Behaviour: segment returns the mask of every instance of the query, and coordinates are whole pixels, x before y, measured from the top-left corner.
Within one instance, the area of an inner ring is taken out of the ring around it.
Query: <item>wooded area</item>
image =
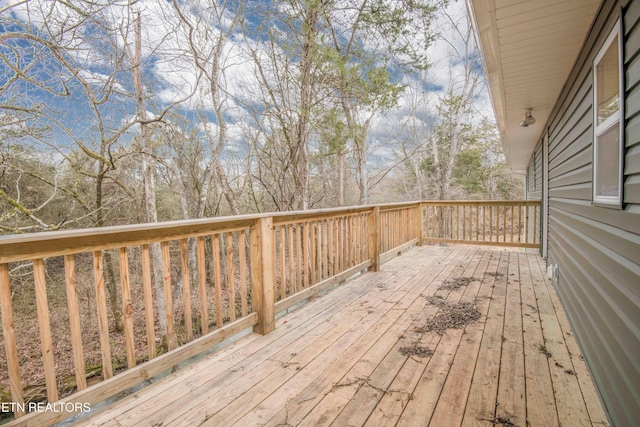
[[[469,26],[447,15],[445,1],[393,2],[291,0],[278,7],[240,0],[184,2],[62,2],[34,1],[10,3],[0,10],[2,73],[0,91],[0,227],[4,234],[193,218],[231,214],[317,208],[413,199],[506,198],[517,194],[520,186],[503,165],[495,128],[475,114],[473,105],[483,81]],[[443,27],[458,29],[449,52],[457,67],[447,88],[428,90],[430,80],[428,47],[444,34]]]

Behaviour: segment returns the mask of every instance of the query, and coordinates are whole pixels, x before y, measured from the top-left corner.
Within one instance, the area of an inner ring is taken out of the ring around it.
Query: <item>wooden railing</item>
[[[275,314],[323,290],[367,269],[377,271],[381,263],[409,247],[424,242],[474,242],[529,247],[535,245],[537,205],[526,202],[415,202],[410,203],[300,212],[243,216],[0,237],[0,306],[6,363],[0,363],[0,393],[9,385],[11,407],[20,425],[47,425],[72,415],[84,405],[97,403],[167,370],[248,328],[265,335],[275,329]],[[65,411],[30,412],[30,402],[40,401],[65,403]],[[164,299],[165,315],[160,319],[158,298]],[[23,384],[24,372],[29,375],[29,384]]]
[[[448,201],[444,202],[427,202],[423,204],[425,210],[424,215],[425,230],[423,236],[423,242],[443,242],[536,248],[540,245],[539,227],[540,215],[540,201]]]

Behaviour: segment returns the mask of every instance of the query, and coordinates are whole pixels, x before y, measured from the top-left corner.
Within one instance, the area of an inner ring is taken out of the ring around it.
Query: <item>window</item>
[[[623,133],[624,128],[622,119],[623,91],[621,75],[622,71],[622,56],[620,22],[618,22],[605,42],[595,59],[593,64],[594,84],[594,123],[593,176],[593,203],[620,206],[622,201],[622,171]]]

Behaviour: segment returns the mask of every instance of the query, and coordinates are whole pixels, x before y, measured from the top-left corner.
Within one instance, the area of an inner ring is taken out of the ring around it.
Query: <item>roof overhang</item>
[[[512,170],[525,170],[534,148],[541,135],[579,53],[602,0],[466,0],[482,55],[490,94],[507,161]],[[520,122],[529,107],[537,123],[521,128]]]

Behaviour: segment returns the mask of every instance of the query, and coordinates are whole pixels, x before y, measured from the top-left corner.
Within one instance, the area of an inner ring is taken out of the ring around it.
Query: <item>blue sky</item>
[[[450,87],[459,85],[463,74],[462,65],[454,56],[460,50],[462,41],[454,29],[465,27],[465,2],[458,0],[450,3],[447,9],[448,16],[440,14],[434,26],[442,35],[429,49],[430,69],[419,77],[414,75],[394,75],[396,80],[407,86],[397,107],[375,117],[369,135],[371,146],[377,151],[371,154],[383,158],[391,155],[388,141],[398,133],[401,126],[412,116],[424,121],[426,127],[432,121],[436,102]],[[150,117],[174,101],[185,98],[194,88],[196,79],[194,66],[186,60],[181,52],[186,42],[185,35],[176,30],[177,20],[168,2],[153,0],[139,0],[136,4],[142,15],[145,83],[149,93],[155,94],[146,101]],[[250,118],[244,106],[252,101],[252,88],[255,84],[253,66],[247,55],[247,39],[234,35],[227,44],[223,56],[227,88],[229,95],[226,114],[232,146],[243,138],[243,133]],[[82,92],[78,92],[77,82],[70,80],[69,87],[74,95],[67,97],[53,96],[30,84],[23,84],[16,88],[16,94],[37,103],[41,102],[54,111],[54,115],[72,129],[75,136],[91,138],[93,128],[86,124],[95,121]],[[105,83],[106,77],[111,71],[105,46],[93,40],[78,43],[74,59],[86,67],[83,77],[93,83],[91,88],[96,89]],[[135,111],[132,102],[126,97],[115,94],[114,100],[121,99],[102,108],[107,126],[116,129],[122,126]],[[64,72],[49,64],[32,72],[49,74],[48,79],[57,90],[63,88],[57,79],[66,80]],[[199,106],[208,105],[207,98],[197,96],[180,105],[178,110],[187,115]],[[125,22],[126,2],[114,2],[107,16],[115,21]],[[475,109],[483,115],[492,115],[486,89],[477,95]],[[132,92],[130,70],[121,69],[117,89]],[[24,4],[10,8],[11,16],[19,22],[25,20]],[[130,33],[119,38],[117,42],[120,47],[132,41]],[[56,138],[61,145],[70,142],[68,137],[59,134]],[[0,0],[0,10],[18,1]],[[214,116],[209,113],[211,120],[210,126],[216,126]],[[14,29],[6,26],[0,30],[4,32]],[[0,80],[6,77],[6,70],[0,74]],[[43,25],[35,20],[35,25]]]

